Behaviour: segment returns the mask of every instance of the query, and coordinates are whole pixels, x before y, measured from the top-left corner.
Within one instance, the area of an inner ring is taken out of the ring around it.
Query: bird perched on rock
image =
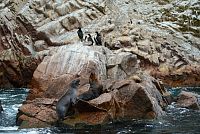
[[[84,41],[87,41],[87,37],[88,39],[87,34],[84,39]]]
[[[111,18],[108,20],[109,25],[110,24],[112,23]]]
[[[94,42],[90,34],[88,34],[88,36],[87,41],[90,42],[90,45],[93,45]]]
[[[96,37],[94,38],[96,45],[102,45],[101,36],[96,30],[95,34],[96,32]]]
[[[80,37],[81,43],[83,40],[83,33],[80,27],[79,27],[77,32],[79,39]]]

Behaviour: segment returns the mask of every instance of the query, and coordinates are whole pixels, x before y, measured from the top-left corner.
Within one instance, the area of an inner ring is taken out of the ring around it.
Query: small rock
[[[52,123],[56,121],[58,119],[57,116],[56,111],[51,109],[52,108],[42,108],[44,109],[40,111],[36,116],[36,118],[40,120],[48,123]]]
[[[31,117],[34,117],[41,109],[33,104],[26,104],[22,105],[19,109],[20,112]]]
[[[32,118],[27,116],[21,115],[23,116],[18,117],[23,120],[19,127],[19,129],[24,128],[22,129],[27,128],[41,128],[50,127],[50,125],[46,123],[35,118]]]
[[[45,41],[43,40],[38,40],[38,42],[37,40],[33,46],[34,50],[38,52],[44,50],[48,48],[48,47]]]
[[[54,103],[55,99],[43,98],[36,98],[34,101],[34,103],[39,104],[48,105],[52,105]]]
[[[109,93],[105,93],[101,95],[97,98],[90,101],[90,103],[104,109],[109,110],[109,108],[110,108],[112,104],[111,105],[112,100],[111,102],[112,98],[112,95]]]
[[[137,42],[138,48],[139,50],[149,53],[147,52],[151,51],[151,44],[150,40],[146,39],[147,40],[144,40]]]
[[[102,27],[100,31],[102,32],[100,33],[108,33],[114,30],[115,26],[115,24],[110,24],[110,25]]]
[[[128,36],[122,36],[117,39],[123,46],[131,46],[132,39]]]
[[[132,75],[134,76],[130,76],[129,79],[133,80],[137,83],[141,83],[142,81],[142,79],[137,75]]]
[[[199,106],[197,97],[196,97],[197,95],[193,93],[184,91],[183,91],[179,94],[178,98],[177,103],[178,106],[182,107],[196,110],[200,110],[200,106]]]

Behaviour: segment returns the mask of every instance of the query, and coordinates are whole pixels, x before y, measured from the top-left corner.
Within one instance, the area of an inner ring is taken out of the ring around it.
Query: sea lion
[[[94,38],[96,45],[102,45],[101,36],[96,30],[95,34],[96,32],[96,37]]]
[[[78,100],[79,99],[87,101],[94,99],[100,96],[103,92],[103,86],[100,84],[99,83],[95,75],[92,73],[89,80],[90,87],[89,90],[78,96]]]
[[[3,110],[3,108],[1,104],[1,99],[0,102],[0,112],[4,111]]]
[[[84,94],[79,95],[78,98],[79,99],[87,101],[94,99],[100,96],[103,92],[103,86],[99,84],[95,83],[91,83],[90,86],[89,90],[88,91],[83,93]]]
[[[83,33],[80,27],[79,27],[77,32],[79,39],[80,37],[81,43],[83,40]]]
[[[66,93],[59,99],[56,105],[56,112],[58,116],[59,120],[64,120],[64,118],[66,115],[70,107],[76,103],[77,95],[76,96],[80,80],[78,79],[76,79],[74,80],[70,83],[70,87]]]

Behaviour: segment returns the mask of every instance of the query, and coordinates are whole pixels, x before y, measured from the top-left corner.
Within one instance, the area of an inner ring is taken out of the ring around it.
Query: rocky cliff
[[[164,84],[171,86],[200,86],[200,54],[198,5],[198,1],[188,2],[157,0],[153,1],[139,0],[132,1],[128,0],[83,0],[3,0],[0,3],[0,78],[1,87],[21,87],[29,85],[31,89],[27,99],[27,104],[20,108],[18,123],[28,127],[32,126],[31,123],[43,122],[39,127],[52,124],[56,119],[54,106],[56,101],[68,87],[69,82],[78,75],[81,77],[81,85],[79,94],[88,90],[88,84],[91,73],[95,73],[96,80],[104,86],[104,94],[95,100],[88,103],[84,102],[80,102],[97,111],[96,113],[101,121],[123,117],[154,118],[164,114],[162,108],[167,101],[160,96],[168,94],[159,85],[153,77],[162,80]],[[82,27],[84,35],[91,34],[94,38],[96,30],[100,33],[102,37],[103,46],[88,46],[88,41],[80,42],[77,33],[77,27]],[[84,114],[79,117],[87,123],[94,124],[100,120],[85,120],[90,114],[86,110]],[[135,110],[133,115],[129,110],[130,107]],[[45,107],[49,114],[44,117]],[[148,104],[140,109],[139,105]],[[34,108],[33,112],[28,110],[30,107]],[[144,100],[138,101],[141,96]],[[28,122],[28,126],[23,124]],[[127,99],[123,97],[127,95]],[[138,114],[140,110],[142,113]]]
[[[135,53],[140,60],[141,68],[149,72],[154,76],[163,80],[166,84],[174,86],[187,85],[199,85],[199,63],[200,51],[199,53],[198,25],[199,19],[196,13],[198,2],[188,3],[174,1],[170,3],[163,1],[155,1],[151,2],[145,1],[119,1],[105,0],[83,1],[79,0],[65,1],[45,1],[47,0],[37,1],[20,0],[16,1],[10,0],[8,1],[2,1],[0,5],[1,19],[1,36],[0,43],[1,73],[0,77],[1,87],[19,87],[27,85],[32,78],[32,74],[38,65],[42,60],[44,56],[48,55],[48,49],[52,46],[60,46],[74,43],[79,40],[75,32],[79,26],[82,27],[85,34],[90,33],[93,37],[95,31],[99,31],[103,37],[103,41],[109,49],[128,52]],[[188,12],[185,17],[190,19],[190,25],[186,20],[183,26],[182,23],[184,20],[184,12]],[[187,23],[188,29],[184,28]],[[176,7],[172,7],[173,3]]]

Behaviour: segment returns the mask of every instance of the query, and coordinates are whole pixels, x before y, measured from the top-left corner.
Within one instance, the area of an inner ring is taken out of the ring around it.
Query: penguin
[[[89,45],[93,45],[94,42],[90,34],[88,34],[88,35],[87,41],[90,42],[92,43]]]
[[[111,19],[109,19],[108,22],[110,25],[112,23]]]
[[[79,27],[77,32],[79,39],[80,37],[81,43],[83,40],[83,33],[80,27]]]
[[[88,38],[86,34],[84,41],[87,41],[87,37]]]
[[[132,24],[133,23],[131,19],[130,20],[130,24]]]
[[[96,45],[102,45],[101,36],[96,30],[95,34],[96,33],[95,41]]]

